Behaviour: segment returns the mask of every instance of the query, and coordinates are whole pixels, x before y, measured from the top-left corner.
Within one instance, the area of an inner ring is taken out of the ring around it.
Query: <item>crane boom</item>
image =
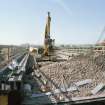
[[[51,48],[52,50],[54,40],[52,38],[51,40],[50,33],[50,27],[51,21],[50,12],[48,12],[47,22],[45,27],[45,31],[44,44],[44,55],[47,55],[48,57],[50,50],[51,52]]]
[[[47,23],[46,22],[45,33],[45,37],[46,39],[49,35],[50,38],[50,23],[51,21],[50,12],[48,12]]]

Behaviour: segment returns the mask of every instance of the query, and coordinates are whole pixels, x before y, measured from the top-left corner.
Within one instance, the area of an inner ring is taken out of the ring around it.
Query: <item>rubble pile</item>
[[[54,83],[58,85],[59,88],[62,84],[62,83],[66,83],[67,87],[70,87],[72,83],[73,84],[79,81],[87,79],[92,79],[92,83],[90,84],[89,84],[79,87],[79,91],[75,92],[72,93],[74,94],[70,94],[74,97],[77,96],[86,96],[90,95],[90,90],[92,90],[97,85],[102,82],[103,83],[105,83],[105,55],[100,55],[95,57],[94,55],[88,55],[84,56],[81,56],[75,57],[67,61],[61,62],[56,62],[52,63],[49,65],[43,67],[43,65],[40,69],[42,72],[52,80],[53,80]]]

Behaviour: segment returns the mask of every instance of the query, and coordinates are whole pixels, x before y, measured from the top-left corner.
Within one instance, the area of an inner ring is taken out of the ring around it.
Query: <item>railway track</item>
[[[4,67],[10,63],[13,59],[17,59],[26,53],[27,52],[22,52],[24,53],[19,53],[15,55],[13,55],[8,59],[10,60],[2,61],[0,64],[0,69],[4,68]]]
[[[3,92],[9,92],[15,90],[20,90],[21,86],[19,85],[23,85],[20,83],[24,80],[22,80],[25,72],[26,70],[26,66],[29,55],[27,54],[23,55],[25,54],[22,55],[15,58],[15,60],[19,62],[16,62],[19,64],[15,66],[12,65],[12,62],[11,62],[0,71],[0,90],[1,94]]]

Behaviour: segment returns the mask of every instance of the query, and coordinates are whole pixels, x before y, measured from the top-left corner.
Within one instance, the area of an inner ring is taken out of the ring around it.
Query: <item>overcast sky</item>
[[[55,38],[56,43],[59,44],[79,44],[96,43],[105,25],[105,0],[0,0],[0,44],[17,44],[17,45],[25,43],[38,44],[43,44],[44,33],[46,20],[47,12],[48,11],[50,11],[52,20],[51,23],[51,34],[52,38]],[[104,35],[102,39],[104,39],[105,35]]]

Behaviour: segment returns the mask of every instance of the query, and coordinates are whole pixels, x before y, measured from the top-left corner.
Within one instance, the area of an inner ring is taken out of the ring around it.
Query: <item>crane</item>
[[[105,40],[101,42],[100,42],[105,33],[105,25],[96,43],[97,44],[98,44],[102,45],[100,44],[105,45]]]
[[[54,41],[56,40],[52,39],[51,40],[50,31],[50,27],[51,21],[50,12],[48,12],[47,20],[45,28],[44,42],[44,55],[46,56],[50,55],[49,54],[53,49]]]

